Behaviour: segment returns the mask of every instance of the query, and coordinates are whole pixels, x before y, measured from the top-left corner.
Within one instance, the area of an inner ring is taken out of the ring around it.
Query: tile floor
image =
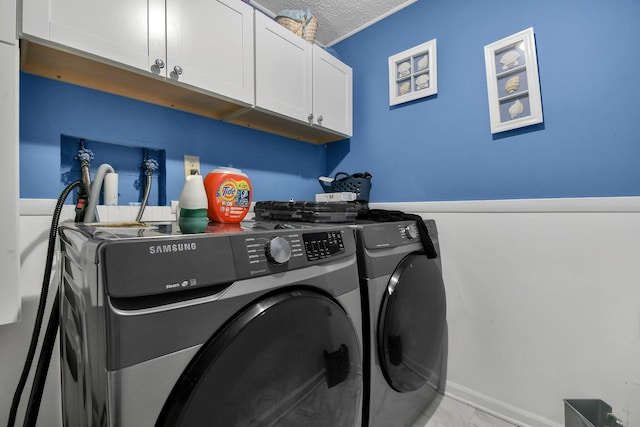
[[[515,425],[498,418],[446,396],[438,396],[425,412],[411,427],[515,427]]]

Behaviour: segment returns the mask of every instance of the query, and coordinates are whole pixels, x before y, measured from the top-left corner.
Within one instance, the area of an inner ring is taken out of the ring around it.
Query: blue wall
[[[575,0],[553,1],[496,0],[457,2],[445,0],[420,0],[413,5],[336,45],[340,58],[354,68],[354,135],[351,140],[328,145],[327,153],[328,173],[368,171],[373,175],[371,197],[374,201],[456,200],[640,195],[640,53],[640,0]],[[534,27],[544,118],[543,124],[494,135],[490,132],[484,56],[484,46],[529,27]],[[388,56],[437,38],[438,95],[393,107],[388,106]]]
[[[57,198],[65,185],[64,181],[67,177],[61,176],[61,142],[66,135],[88,140],[87,148],[91,148],[91,141],[134,147],[166,150],[166,201],[178,200],[184,180],[184,154],[200,156],[202,174],[218,166],[232,166],[242,169],[251,179],[255,200],[269,200],[308,199],[322,190],[316,179],[325,172],[325,146],[313,145],[206,118],[28,74],[20,73],[20,176],[21,198]],[[93,173],[104,160],[96,156],[92,164]],[[109,157],[108,162],[118,171],[118,162]],[[123,163],[129,163],[131,159],[123,159]]]
[[[640,40],[640,0],[572,0],[558,1],[491,0],[461,3],[444,0],[422,0],[334,46],[335,53],[354,69],[354,136],[350,140],[315,146],[189,114],[22,73],[21,78],[21,197],[56,198],[63,187],[60,175],[60,135],[69,135],[107,143],[166,150],[167,200],[177,200],[183,181],[183,154],[200,155],[203,173],[215,166],[235,166],[247,172],[254,186],[254,200],[312,199],[319,190],[318,175],[367,171],[373,174],[371,201],[411,201],[640,195],[640,78],[640,56],[637,45]],[[493,135],[490,131],[483,46],[532,26],[535,32],[544,117],[544,124]],[[436,37],[438,54],[438,95],[389,108],[387,57]]]

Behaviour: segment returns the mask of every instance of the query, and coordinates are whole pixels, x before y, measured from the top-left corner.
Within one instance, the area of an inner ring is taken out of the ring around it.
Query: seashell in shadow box
[[[424,89],[428,87],[428,85],[430,78],[429,74],[423,74],[418,77],[417,77],[415,81],[417,89]]]
[[[520,81],[520,77],[517,75],[515,76],[510,78],[506,81],[505,86],[505,90],[508,94],[512,94],[518,90]]]
[[[400,77],[404,77],[410,74],[411,66],[410,62],[406,61],[398,65],[398,73]]]
[[[524,110],[524,107],[520,100],[516,100],[509,108],[508,110],[511,117],[511,119],[513,119],[520,115]]]
[[[501,57],[500,62],[503,66],[503,70],[509,69],[519,65],[519,59],[521,55],[518,51],[513,49],[507,52]]]
[[[426,69],[428,65],[428,55],[424,55],[417,63],[417,70],[420,71]]]
[[[401,84],[399,88],[399,93],[400,95],[404,95],[408,93],[409,92],[410,84],[409,82],[405,82]]]

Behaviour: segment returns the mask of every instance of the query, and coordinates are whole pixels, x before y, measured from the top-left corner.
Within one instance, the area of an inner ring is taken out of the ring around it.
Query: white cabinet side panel
[[[0,182],[2,182],[2,209],[0,209],[0,243],[0,269],[2,276],[0,283],[0,325],[17,321],[20,314],[18,227],[19,174],[18,169],[19,162],[18,145],[18,90],[19,86],[18,75],[18,47],[6,44],[0,43]]]

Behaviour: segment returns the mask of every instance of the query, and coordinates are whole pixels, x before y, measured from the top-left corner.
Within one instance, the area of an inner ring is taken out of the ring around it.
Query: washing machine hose
[[[81,192],[87,193],[87,187],[80,179],[68,185],[63,191],[58,199],[53,215],[50,231],[42,287],[30,344],[24,366],[14,394],[7,425],[9,427],[14,427],[18,408],[35,355],[44,316],[52,270],[59,221],[64,202],[73,189],[79,187]],[[59,324],[59,295],[56,291],[56,297],[53,304],[39,357],[23,426],[35,426],[50,360],[54,345]]]

